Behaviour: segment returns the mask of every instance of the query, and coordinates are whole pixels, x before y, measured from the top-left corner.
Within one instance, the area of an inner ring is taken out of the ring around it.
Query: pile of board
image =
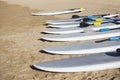
[[[83,16],[73,15],[72,18],[55,20],[48,20],[46,21],[46,25],[47,27],[51,27],[54,29],[50,29],[42,31],[42,33],[52,34],[48,36],[41,37],[41,40],[52,41],[56,41],[54,42],[61,41],[81,41],[81,42],[74,44],[65,45],[52,47],[46,48],[42,50],[50,54],[71,54],[69,55],[76,54],[90,54],[90,55],[72,58],[65,59],[59,60],[50,61],[46,62],[42,62],[33,65],[35,68],[47,71],[58,72],[73,72],[90,71],[101,70],[115,68],[120,68],[120,21],[119,14],[102,14],[100,15],[93,15]],[[43,13],[33,13],[33,15],[52,15],[68,13],[77,12],[84,10],[83,8],[80,9],[76,8],[78,9],[71,9],[57,12]],[[82,42],[85,41],[87,42]]]

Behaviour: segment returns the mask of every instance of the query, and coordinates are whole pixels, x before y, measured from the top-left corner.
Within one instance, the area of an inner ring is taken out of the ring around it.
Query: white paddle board
[[[90,40],[99,39],[103,38],[107,38],[115,36],[120,36],[120,29],[115,29],[117,30],[112,30],[104,32],[98,32],[92,33],[94,32],[86,33],[76,33],[68,34],[54,35],[49,36],[41,37],[41,39],[51,41],[77,41]]]
[[[48,27],[59,28],[66,28],[75,27],[79,27],[81,22],[74,22],[76,23],[64,24],[53,24],[47,25]],[[114,21],[115,17],[114,19],[106,19],[101,22],[101,24],[110,23],[115,22],[115,19]],[[92,25],[93,25],[95,21],[90,21],[86,22],[87,24]],[[117,17],[116,20],[118,19]],[[120,19],[120,18],[119,17],[119,19]]]
[[[95,26],[83,27],[84,28],[78,27],[64,28],[53,29],[41,31],[44,33],[53,34],[67,34],[74,33],[85,32],[86,30],[84,29],[88,29],[92,31],[99,31],[100,29],[107,28],[112,29],[116,28],[120,28],[120,25],[119,25],[112,23],[105,23],[107,24],[102,24],[98,26]]]
[[[84,42],[73,44],[65,45],[61,46],[57,46],[44,49],[42,50],[48,53],[57,54],[92,54],[96,53],[109,52],[114,51],[118,48],[120,48],[120,41],[105,41],[101,42]]]
[[[80,12],[86,10],[83,8],[74,8],[76,9],[71,9],[59,11],[49,12],[45,12],[41,13],[43,12],[32,13],[32,15],[37,16],[52,15],[64,14],[71,13]]]
[[[90,71],[102,70],[116,68],[120,68],[120,54],[119,54],[116,52],[107,52],[109,53],[94,54],[91,55],[78,57],[65,59],[60,60],[56,60],[45,62],[41,62],[32,66],[36,67],[35,68],[46,71],[57,72],[75,72]]]
[[[48,20],[47,19],[46,24],[62,24],[65,23],[63,24],[71,22],[79,21],[84,18],[88,18],[89,16],[89,15],[87,16],[81,16],[77,18],[72,18],[62,19],[52,20]],[[100,15],[93,15],[93,18],[101,17],[106,18],[110,18],[115,17],[120,15],[118,14],[102,14]],[[90,15],[90,16],[91,16],[92,15]],[[103,17],[103,15],[104,15],[104,16]]]

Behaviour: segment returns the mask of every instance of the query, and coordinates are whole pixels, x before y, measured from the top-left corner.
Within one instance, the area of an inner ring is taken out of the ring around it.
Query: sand
[[[112,13],[116,13],[116,12],[120,13],[119,11],[120,5],[119,6],[120,1],[118,0],[114,0],[108,1],[110,0],[103,1],[105,0],[100,0],[96,2],[91,2],[91,0],[87,1],[79,0],[55,0],[57,1],[52,0],[47,2],[43,0],[29,0],[23,1],[25,0],[4,0],[0,1],[0,65],[1,63],[0,72],[0,79],[3,80],[120,80],[120,69],[112,69],[99,71],[89,72],[69,73],[54,73],[37,70],[30,67],[33,64],[35,64],[39,62],[47,61],[56,59],[60,59],[77,56],[81,56],[79,55],[54,55],[46,54],[39,51],[47,47],[64,44],[69,44],[70,42],[52,42],[43,41],[39,40],[40,37],[45,35],[40,33],[41,31],[46,29],[46,26],[42,25],[44,24],[46,20],[60,18],[69,17],[73,14],[64,15],[50,16],[31,16],[32,11],[33,12],[42,11],[59,10],[83,6],[87,9],[85,12],[80,13],[76,13],[76,14],[83,15],[89,14]],[[72,42],[70,43],[75,43],[77,42]],[[90,3],[89,5],[87,4]],[[52,5],[55,4],[57,5]]]
[[[75,14],[81,15],[94,14],[109,13],[114,13],[118,12],[118,13],[120,12],[119,5],[120,1],[118,0],[99,0],[95,1],[91,0],[85,1],[87,0],[33,0],[35,1],[31,0],[3,0],[1,1],[6,1],[13,4],[18,4],[24,6],[26,6],[32,9],[38,9],[39,11],[42,10],[44,12],[52,11],[61,10],[73,8],[76,8],[83,7],[87,10],[81,13],[77,13]],[[70,17],[72,14],[68,15],[70,14],[66,15],[60,15],[54,16],[60,18]]]

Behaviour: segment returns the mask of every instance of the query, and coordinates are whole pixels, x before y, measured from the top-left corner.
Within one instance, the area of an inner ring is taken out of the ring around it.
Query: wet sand
[[[54,16],[31,16],[31,13],[34,12],[40,11],[44,11],[43,8],[36,8],[34,5],[34,8],[29,6],[31,4],[30,3],[27,5],[26,1],[23,6],[22,2],[18,3],[20,4],[17,4],[12,0],[11,0],[11,4],[9,1],[8,3],[6,2],[0,1],[0,65],[1,63],[0,71],[0,76],[1,80],[120,80],[120,69],[112,69],[99,71],[89,72],[69,73],[54,73],[37,70],[30,67],[31,65],[36,63],[41,62],[57,59],[61,59],[70,57],[81,56],[79,55],[54,55],[46,54],[39,51],[47,47],[64,44],[69,44],[69,42],[51,42],[43,41],[39,40],[40,37],[45,35],[40,33],[41,31],[46,29],[46,26],[42,25],[44,24],[46,20],[59,18],[60,17],[62,18],[66,15]],[[95,13],[96,14],[104,12],[104,13],[109,12],[115,13],[116,11],[119,12],[120,5],[119,7],[117,2],[108,10],[107,8],[103,10],[100,6],[101,5],[97,5],[100,7],[98,10],[98,12],[96,12],[92,10],[91,13]],[[87,11],[80,14],[83,15],[88,14],[89,11],[94,8],[92,5],[90,10],[90,7]],[[59,7],[55,9],[63,9],[64,7],[61,8],[59,5]],[[54,7],[51,7],[47,6],[49,7],[48,10],[52,9]],[[67,6],[66,9],[71,7],[72,6]],[[85,1],[83,1],[84,5],[83,6],[85,5]],[[106,6],[108,6],[104,3],[103,5]],[[74,6],[77,7],[76,5],[72,5],[74,8]],[[111,4],[113,2],[111,2],[107,5]],[[67,15],[67,17],[70,16],[72,15]],[[88,7],[91,5],[87,5]],[[103,2],[99,3],[102,4]],[[75,42],[70,42],[73,43]],[[21,0],[17,0],[19,1]],[[117,1],[119,0],[115,0]]]

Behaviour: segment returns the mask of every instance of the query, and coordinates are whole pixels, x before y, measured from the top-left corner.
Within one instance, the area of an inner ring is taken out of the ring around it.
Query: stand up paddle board
[[[60,60],[56,60],[45,62],[41,62],[32,66],[36,67],[35,68],[46,71],[57,72],[75,72],[90,71],[102,70],[116,68],[120,68],[120,54],[116,52],[107,52],[109,53],[94,54],[91,55],[78,57],[65,59]]]
[[[37,16],[52,15],[64,14],[71,13],[80,12],[86,10],[83,8],[77,8],[73,9],[70,9],[61,11],[49,12],[45,12],[41,13],[43,12],[32,13],[32,15]]]
[[[77,24],[83,21],[83,20],[92,21],[101,16],[96,16],[92,18],[80,18],[82,17],[78,18],[73,19],[75,20],[62,21],[58,22],[59,21],[55,22],[47,23],[47,25],[58,25],[71,24]],[[102,16],[102,18],[103,18],[103,17]]]
[[[66,24],[58,24],[60,25],[57,24],[47,25],[48,27],[59,28],[64,28],[77,27],[81,26],[81,22],[74,22],[76,23]],[[111,23],[113,22],[120,21],[120,18],[112,18],[110,19],[102,19],[104,20],[100,22],[100,24]],[[94,20],[92,20],[85,23],[89,25],[95,25],[93,24],[97,21]]]
[[[57,46],[44,49],[42,50],[48,53],[57,54],[92,54],[96,53],[109,52],[114,51],[118,48],[120,48],[120,36],[119,38],[117,37],[111,37],[110,40],[101,42],[92,42],[94,41],[90,42],[84,42],[73,44],[65,45],[61,46]]]
[[[100,17],[105,18],[110,18],[119,16],[120,14],[103,14],[99,15],[94,15],[82,16],[77,17],[79,18],[74,18],[62,19],[52,20],[48,20],[47,19],[46,24],[63,24],[75,22],[78,21],[76,22],[83,20],[81,19],[86,18],[91,19]]]
[[[116,30],[112,30],[103,32],[99,32],[91,33],[93,32],[87,33],[77,33],[67,34],[55,35],[43,37],[41,37],[41,39],[51,41],[77,41],[90,40],[96,39],[107,38],[115,36],[120,36],[120,29],[114,29]]]
[[[63,28],[53,29],[41,31],[44,33],[51,34],[67,34],[74,33],[85,32],[84,28],[85,29],[88,29],[94,31],[99,31],[100,29],[107,28],[112,29],[116,28],[120,28],[120,24],[116,25],[118,24],[110,23],[105,23],[107,24],[102,24],[98,26],[92,26],[81,28],[83,27],[75,27],[67,28]]]

